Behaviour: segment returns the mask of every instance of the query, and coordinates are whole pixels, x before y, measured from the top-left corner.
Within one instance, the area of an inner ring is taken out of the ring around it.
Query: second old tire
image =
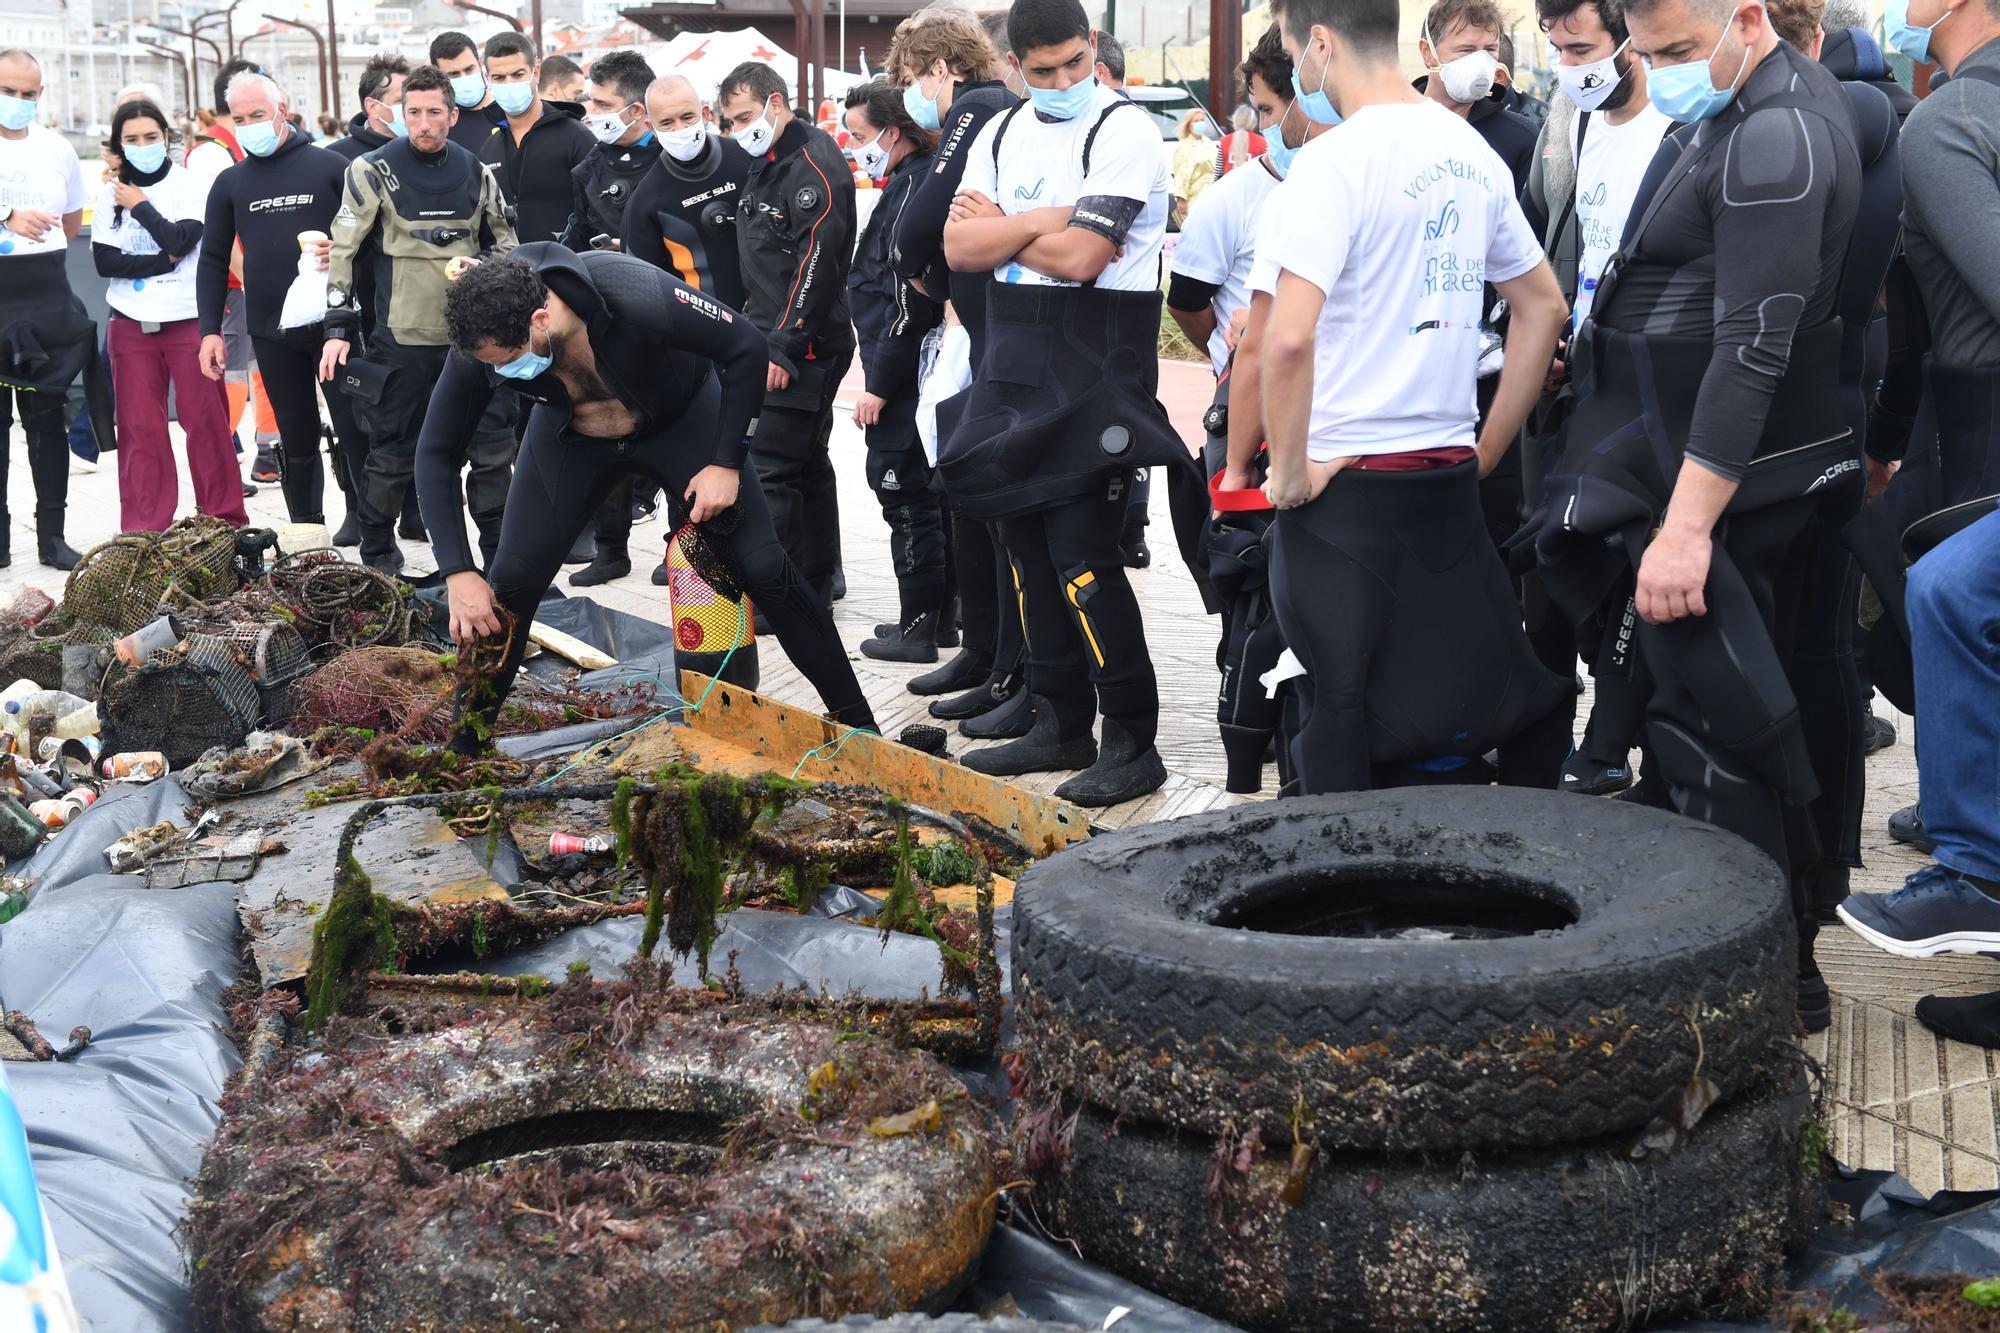
[[[1642,1125],[1700,1069],[1730,1098],[1776,1067],[1794,1026],[1796,941],[1780,870],[1747,843],[1708,825],[1638,806],[1514,788],[1431,787],[1299,799],[1196,816],[1094,838],[1032,867],[1019,883],[1011,945],[1020,1042],[1032,1098],[1081,1100],[1124,1117],[1218,1137],[1259,1131],[1267,1144],[1302,1138],[1323,1148],[1440,1151],[1574,1143]]]

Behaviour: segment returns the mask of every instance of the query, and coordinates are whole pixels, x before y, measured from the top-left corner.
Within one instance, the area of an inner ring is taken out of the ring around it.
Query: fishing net
[[[741,597],[741,591],[732,569],[716,550],[706,534],[707,529],[724,536],[733,532],[738,520],[732,508],[700,525],[691,521],[682,523],[670,540],[677,545],[690,568],[725,602],[735,602]]]
[[[7,682],[26,678],[45,688],[61,688],[64,680],[64,649],[68,646],[107,645],[117,636],[106,626],[73,621],[61,610],[47,615],[26,632],[0,636],[0,678]]]
[[[154,619],[162,605],[177,599],[204,600],[228,595],[237,588],[235,531],[220,521],[203,515],[178,521],[162,533],[128,533],[113,538],[87,552],[67,578],[61,612],[72,622],[105,626],[123,636]]]
[[[214,746],[235,748],[259,725],[263,704],[242,645],[228,639],[197,633],[188,635],[179,648],[154,655],[147,665],[106,682],[98,707],[106,752],[158,750],[178,769]]]

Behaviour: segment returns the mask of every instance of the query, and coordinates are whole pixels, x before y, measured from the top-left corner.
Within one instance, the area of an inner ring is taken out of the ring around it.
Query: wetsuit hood
[[[516,247],[508,257],[528,262],[549,288],[574,310],[593,334],[597,332],[606,312],[604,303],[589,275],[582,258],[563,244],[552,242],[527,242]]]
[[[1831,30],[1826,35],[1819,61],[1843,81],[1874,81],[1893,78],[1881,48],[1871,33],[1861,27]]]

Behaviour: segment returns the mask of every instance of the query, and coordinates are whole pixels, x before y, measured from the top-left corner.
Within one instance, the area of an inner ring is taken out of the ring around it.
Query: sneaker
[[[1863,938],[1887,952],[1901,957],[1923,958],[1942,953],[1980,953],[2000,951],[2000,903],[1962,875],[1936,864],[1914,872],[1901,888],[1887,894],[1852,894],[1837,907],[1838,917]]]
[[[1127,569],[1149,569],[1152,559],[1150,550],[1142,537],[1128,544],[1120,545],[1119,554],[1121,562]]]
[[[657,515],[657,502],[652,499],[634,499],[631,510],[631,523],[635,526],[652,521]]]
[[[252,480],[259,483],[278,483],[281,478],[278,460],[274,452],[268,449],[259,449],[253,462],[251,476]]]
[[[1610,795],[1624,791],[1633,785],[1634,778],[1629,760],[1621,764],[1611,765],[1599,762],[1580,750],[1575,750],[1565,762],[1562,769],[1561,790],[1584,795]]]
[[[650,577],[650,581],[653,586],[666,587],[670,585],[670,574],[667,562],[664,558],[653,571]]]
[[[1899,736],[1894,723],[1870,712],[1866,715],[1863,725],[1865,729],[1863,749],[1865,754],[1872,755],[1895,745]]]
[[[1913,847],[1926,854],[1935,853],[1936,841],[1928,833],[1921,811],[1920,803],[1913,803],[1894,812],[1887,820],[1887,830],[1892,839]]]
[[[1966,996],[1924,996],[1915,1004],[1915,1016],[1924,1026],[1949,1039],[1989,1048],[2000,1048],[2000,992]]]
[[[258,494],[259,488],[253,484],[246,482],[242,486],[244,498],[251,498]]]

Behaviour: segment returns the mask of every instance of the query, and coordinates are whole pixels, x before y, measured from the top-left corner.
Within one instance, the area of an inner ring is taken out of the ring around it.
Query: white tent
[[[657,75],[678,74],[688,78],[704,101],[712,101],[722,78],[735,66],[748,60],[769,64],[791,89],[798,83],[798,60],[754,27],[734,31],[702,33],[684,31],[662,46],[647,49],[648,62]],[[830,69],[825,72],[825,94],[838,98],[851,87],[866,80],[866,76]]]

